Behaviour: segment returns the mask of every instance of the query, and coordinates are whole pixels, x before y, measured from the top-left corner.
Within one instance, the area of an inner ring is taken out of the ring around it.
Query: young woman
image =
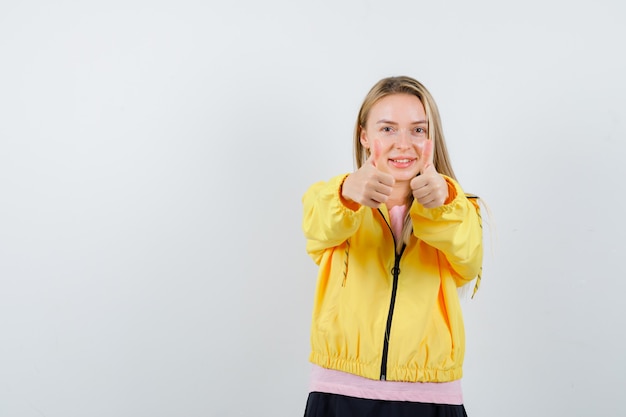
[[[307,252],[319,266],[311,329],[311,386],[305,412],[305,417],[396,416],[466,416],[460,382],[465,349],[463,320],[457,289],[480,276],[482,262],[482,234],[479,210],[475,199],[465,194],[456,180],[449,159],[436,104],[427,89],[416,80],[405,76],[386,78],[378,82],[367,95],[358,114],[354,138],[357,171],[311,185],[303,197],[303,225]]]

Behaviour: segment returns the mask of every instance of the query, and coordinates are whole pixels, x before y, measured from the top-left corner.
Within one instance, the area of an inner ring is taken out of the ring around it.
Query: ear
[[[370,145],[369,141],[367,137],[367,134],[364,128],[361,128],[359,137],[361,145],[366,149],[370,149]]]

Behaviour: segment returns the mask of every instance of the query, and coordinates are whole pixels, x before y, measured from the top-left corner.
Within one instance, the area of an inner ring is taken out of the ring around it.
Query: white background
[[[365,92],[382,77],[409,74],[426,84],[439,105],[454,167],[465,190],[483,196],[493,215],[486,219],[484,280],[477,297],[463,301],[468,336],[464,383],[466,406],[470,417],[626,415],[625,304],[624,184],[626,75],[624,7],[620,0],[568,1],[251,1],[3,1],[0,5],[0,417],[167,416],[302,416],[308,384],[308,335],[316,268],[305,252],[301,225],[301,196],[310,184],[353,169],[351,130]]]

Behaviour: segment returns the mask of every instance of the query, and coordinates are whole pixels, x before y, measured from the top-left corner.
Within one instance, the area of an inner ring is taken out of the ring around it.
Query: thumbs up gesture
[[[380,154],[380,145],[378,141],[372,141],[372,146],[370,150],[370,155],[366,162],[355,172],[351,174],[345,179],[342,189],[342,195],[346,200],[353,201],[359,204],[374,208],[378,208],[382,204],[386,202],[391,194],[395,181],[394,177],[390,174],[381,171],[376,167],[377,159]]]
[[[442,206],[448,197],[448,186],[446,181],[436,170],[433,163],[434,145],[433,140],[426,140],[422,148],[421,160],[424,161],[419,174],[411,180],[410,185],[414,199],[423,206],[427,208],[434,208]]]

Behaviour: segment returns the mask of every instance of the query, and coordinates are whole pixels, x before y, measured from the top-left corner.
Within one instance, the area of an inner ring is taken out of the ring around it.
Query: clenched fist
[[[436,170],[433,163],[433,150],[434,144],[432,140],[427,140],[424,144],[421,158],[424,162],[419,174],[411,180],[410,185],[414,199],[423,206],[427,208],[434,208],[442,206],[448,198],[448,186],[446,181]]]
[[[387,201],[392,192],[395,180],[391,174],[380,171],[376,166],[376,161],[380,151],[378,142],[373,142],[370,155],[365,164],[345,179],[342,189],[342,197],[349,201],[353,201],[359,204],[374,208],[378,208],[379,206]]]

